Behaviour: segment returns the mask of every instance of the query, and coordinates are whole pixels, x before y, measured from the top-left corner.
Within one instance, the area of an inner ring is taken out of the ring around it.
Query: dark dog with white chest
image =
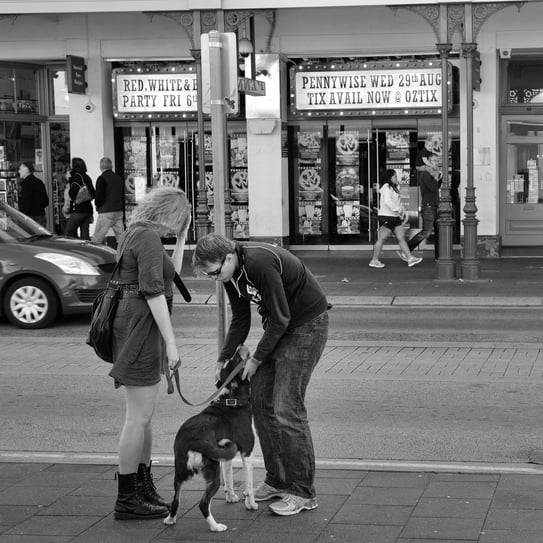
[[[224,531],[228,526],[216,522],[210,510],[211,501],[219,489],[221,469],[223,474],[226,501],[232,503],[239,502],[239,497],[234,493],[233,483],[232,460],[239,451],[241,456],[245,474],[245,507],[250,510],[257,510],[258,506],[254,500],[252,454],[255,441],[252,425],[252,412],[250,400],[250,381],[241,379],[242,368],[215,401],[210,404],[200,413],[188,419],[178,430],[174,443],[175,469],[174,496],[170,509],[170,514],[163,522],[168,525],[175,525],[181,486],[196,473],[200,473],[206,481],[206,488],[199,503],[199,507],[211,531]],[[219,387],[241,360],[247,359],[250,353],[246,347],[240,347],[236,353],[224,366],[221,372]]]

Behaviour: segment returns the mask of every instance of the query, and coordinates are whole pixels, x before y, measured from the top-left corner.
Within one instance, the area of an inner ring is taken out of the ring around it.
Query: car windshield
[[[41,237],[48,237],[52,235],[47,229],[43,227],[27,216],[11,207],[7,203],[0,202],[0,242],[6,243],[11,242],[22,242]]]

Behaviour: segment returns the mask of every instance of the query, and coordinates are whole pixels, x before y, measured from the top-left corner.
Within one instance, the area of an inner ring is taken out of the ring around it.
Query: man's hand
[[[220,361],[217,361],[215,369],[215,378],[216,382],[220,381],[220,377],[221,371],[224,365],[224,362]]]
[[[257,360],[251,356],[247,361],[244,368],[242,375],[242,380],[246,379],[250,380],[256,372],[261,363],[261,362]]]

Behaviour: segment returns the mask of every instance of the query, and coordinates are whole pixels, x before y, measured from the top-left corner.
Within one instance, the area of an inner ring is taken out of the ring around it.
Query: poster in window
[[[303,132],[299,132],[297,136],[298,142],[298,157],[300,161],[306,162],[315,163],[320,161],[322,138],[321,132],[317,131],[309,132],[305,131]]]
[[[336,134],[336,164],[359,164],[359,135],[358,131],[338,131]]]

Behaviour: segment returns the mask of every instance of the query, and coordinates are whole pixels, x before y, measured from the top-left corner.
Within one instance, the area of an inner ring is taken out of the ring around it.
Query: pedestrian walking
[[[191,208],[184,191],[168,186],[152,190],[134,210],[128,229],[121,237],[117,257],[122,256],[119,268],[119,281],[121,285],[121,297],[114,321],[113,365],[109,374],[114,380],[115,387],[124,386],[126,411],[119,443],[118,496],[115,505],[114,518],[119,520],[163,518],[168,514],[167,504],[156,491],[151,475],[152,423],[162,373],[179,365],[180,359],[170,317],[172,307],[175,253],[171,259],[162,245],[161,236],[175,232],[179,239],[184,239],[191,217]]]
[[[283,498],[269,507],[277,515],[294,515],[303,510],[315,509],[318,505],[314,484],[315,464],[313,443],[305,405],[306,390],[314,369],[322,354],[328,337],[328,305],[324,292],[314,276],[298,258],[286,250],[269,244],[250,242],[235,242],[213,232],[198,240],[193,257],[194,268],[197,273],[222,282],[230,302],[232,317],[224,345],[219,355],[216,370],[217,375],[225,362],[246,339],[251,327],[251,302],[255,303],[262,318],[264,331],[254,353],[244,366],[243,377],[251,380],[252,399],[254,422],[263,454],[266,471],[265,479],[255,491],[255,501]]]
[[[30,162],[22,162],[18,168],[18,172],[21,179],[19,200],[18,207],[20,211],[40,224],[41,226],[46,227],[46,216],[45,209],[49,204],[49,200],[44,183],[34,175],[34,165]]]
[[[120,238],[124,230],[124,224],[123,220],[124,210],[124,181],[119,175],[112,171],[113,164],[109,157],[103,157],[100,161],[101,174],[97,179],[96,183],[95,206],[98,213],[94,233],[91,239],[95,243],[101,244],[105,241],[108,230],[112,229],[118,244]]]
[[[402,252],[409,267],[419,264],[424,259],[412,256],[407,243],[404,225],[407,217],[401,202],[396,171],[392,169],[387,169],[379,192],[380,196],[379,204],[378,217],[379,226],[378,239],[374,246],[372,258],[369,263],[369,266],[375,268],[382,268],[386,266],[379,259],[380,254],[384,243],[390,234],[394,233],[398,241]]]
[[[95,196],[95,190],[91,179],[88,175],[85,161],[81,158],[77,157],[73,157],[71,162],[70,179],[69,178],[70,186],[68,193],[70,200],[70,207],[68,220],[66,226],[65,235],[72,237],[78,237],[77,230],[80,229],[80,239],[90,240],[89,227],[93,219],[93,209],[91,201]]]

